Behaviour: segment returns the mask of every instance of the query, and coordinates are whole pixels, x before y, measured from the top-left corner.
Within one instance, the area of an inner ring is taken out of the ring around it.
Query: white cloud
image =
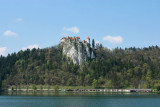
[[[22,48],[23,51],[29,49],[31,50],[35,48],[38,49],[40,47],[36,44],[32,45],[30,45],[26,47]]]
[[[0,55],[5,56],[6,55],[7,47],[0,47]]]
[[[8,30],[3,33],[5,37],[6,36],[14,37],[18,36],[18,34],[14,32],[10,31],[12,30]]]
[[[120,36],[113,37],[113,36],[108,35],[104,37],[103,40],[103,41],[107,41],[114,44],[118,44],[123,43],[123,38]]]
[[[66,31],[74,33],[76,33],[76,34],[80,32],[80,29],[77,27],[76,26],[68,28],[64,27],[63,30]]]
[[[22,20],[22,18],[17,18],[16,20],[17,22],[21,22]]]
[[[98,41],[96,41],[95,44],[100,44],[100,42]]]

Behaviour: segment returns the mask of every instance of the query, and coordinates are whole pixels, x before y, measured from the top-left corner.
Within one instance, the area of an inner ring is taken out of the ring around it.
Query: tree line
[[[30,50],[28,49],[24,51],[19,51],[18,53],[14,53],[10,54],[6,57],[0,56],[0,88],[6,88],[12,85],[18,86],[23,85],[33,85],[31,84],[40,85],[48,85],[71,86],[92,86],[95,88],[155,88],[160,86],[160,48],[157,46],[153,46],[142,48],[137,48],[133,47],[124,49],[118,48],[111,50],[102,46],[97,47],[93,50],[97,58],[88,60],[80,66],[73,64],[71,59],[63,55],[62,50],[63,46],[62,48],[59,44],[58,46],[54,46],[49,48],[41,49],[34,49]],[[93,43],[91,47],[95,47]]]

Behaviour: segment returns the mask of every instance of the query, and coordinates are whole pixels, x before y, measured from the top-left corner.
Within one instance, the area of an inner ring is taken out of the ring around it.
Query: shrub
[[[160,86],[158,86],[156,87],[157,91],[160,91]]]
[[[37,88],[35,84],[33,84],[32,87],[33,90],[36,90]]]

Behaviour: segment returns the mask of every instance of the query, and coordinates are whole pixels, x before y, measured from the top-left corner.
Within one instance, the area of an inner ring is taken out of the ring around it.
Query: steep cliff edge
[[[83,40],[82,42],[80,39],[80,37],[65,37],[61,39],[61,43],[60,43],[63,48],[63,54],[72,59],[74,64],[80,65],[85,61],[88,59],[92,59],[95,58],[95,55],[93,50],[90,45],[90,39],[88,36],[87,41]]]

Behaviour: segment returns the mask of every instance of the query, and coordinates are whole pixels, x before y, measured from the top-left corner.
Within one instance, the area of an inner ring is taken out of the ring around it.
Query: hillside
[[[115,50],[110,50],[102,46],[98,46],[94,51],[96,58],[90,58],[82,63],[81,65],[77,64],[74,64],[72,58],[67,57],[63,52],[63,47],[61,45],[55,46],[49,48],[28,50],[24,51],[20,51],[17,53],[10,54],[6,57],[0,56],[0,87],[5,88],[12,85],[29,85],[33,84],[38,85],[44,85],[75,86],[92,86],[96,87],[117,88],[155,88],[160,85],[160,48],[157,46],[153,46],[146,48],[141,49],[133,47],[124,49],[119,48],[113,49]]]

